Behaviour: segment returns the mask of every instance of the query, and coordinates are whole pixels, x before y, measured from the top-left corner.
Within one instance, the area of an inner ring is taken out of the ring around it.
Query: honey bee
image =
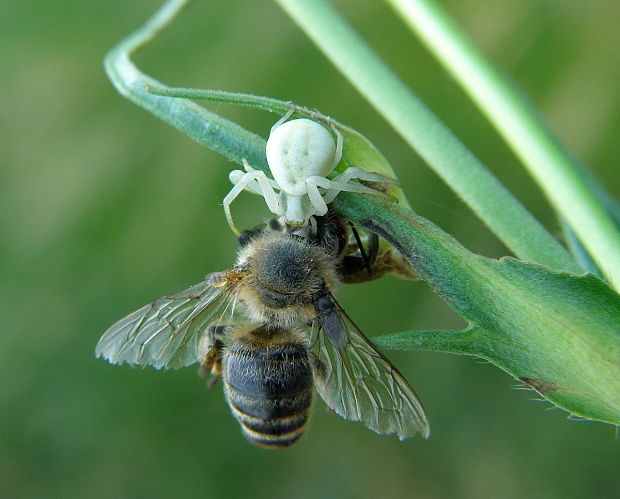
[[[240,424],[243,434],[252,442],[265,448],[285,448],[295,442],[304,432],[309,416],[313,391],[313,359],[309,351],[310,343],[304,331],[300,329],[284,329],[262,324],[239,324],[226,327],[211,328],[206,336],[211,340],[215,339],[201,365],[202,370],[210,369],[216,377],[222,376],[225,397],[234,416]]]
[[[269,448],[287,448],[302,435],[308,420],[314,386],[327,405],[344,419],[361,422],[378,434],[395,434],[402,440],[419,432],[427,438],[430,430],[424,410],[412,388],[392,363],[375,347],[338,304],[331,291],[341,280],[369,265],[368,259],[350,254],[341,221],[317,216],[318,225],[303,236],[274,220],[264,226],[242,233],[239,239],[241,246],[236,263],[231,269],[206,275],[204,280],[184,290],[152,302],[117,322],[104,333],[96,348],[96,354],[114,364],[124,363],[161,368],[178,368],[200,362],[202,372],[211,371],[214,381],[222,378],[226,400],[245,435],[252,443]]]

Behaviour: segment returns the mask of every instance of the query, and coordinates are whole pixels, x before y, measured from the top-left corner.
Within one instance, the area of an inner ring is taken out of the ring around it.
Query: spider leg
[[[288,120],[292,115],[295,111],[295,106],[292,106],[287,113],[274,124],[271,129],[271,133],[278,127]]]
[[[234,170],[229,173],[229,179],[233,185],[239,184],[240,180],[248,173],[241,170]],[[245,188],[245,190],[254,194],[258,195],[262,197],[263,194],[258,183],[253,181],[252,183],[248,184]]]
[[[333,182],[344,182],[346,183],[353,179],[357,179],[365,181],[375,182],[390,183],[396,183],[396,180],[386,176],[366,171],[360,168],[356,167],[349,167],[341,174],[337,176],[332,179]]]
[[[236,185],[246,173],[257,171],[250,165],[244,157],[243,161],[245,172],[239,170],[235,170],[231,171],[229,175],[229,179],[233,185]],[[254,182],[246,186],[245,190],[264,197],[263,192],[257,182],[255,184]],[[279,189],[279,187],[275,180],[265,176],[268,183],[275,189]]]
[[[315,214],[321,216],[325,215],[327,213],[328,209],[327,205],[318,189],[317,184],[312,181],[313,179],[318,178],[324,178],[322,177],[309,177],[306,181],[306,188],[308,197],[311,203],[315,210]]]
[[[222,202],[227,221],[231,229],[236,235],[240,234],[233,221],[230,209],[230,205],[245,188],[256,179],[257,174],[253,172],[248,172],[236,178],[237,181],[230,191],[225,197]]]
[[[251,166],[245,158],[242,159],[245,171],[248,172],[255,171],[256,169]]]
[[[267,205],[271,212],[279,216],[283,215],[284,213],[280,199],[274,188],[278,188],[278,184],[273,180],[268,178],[262,170],[254,170],[257,174],[256,180],[258,184]]]
[[[314,186],[315,190],[317,186],[322,188],[327,191],[322,197],[323,203],[328,204],[332,202],[339,193],[343,191],[371,194],[377,194],[377,191],[371,188],[358,183],[339,182],[318,176],[310,176],[306,181],[309,198],[310,196],[310,186]]]
[[[337,166],[340,161],[342,157],[343,145],[343,137],[339,130],[334,126],[330,123],[332,130],[336,136],[337,139],[336,144],[336,149],[333,162],[331,169],[332,171]]]
[[[270,210],[277,215],[282,215],[278,196],[269,182],[265,174],[262,170],[254,170],[244,173],[242,176],[235,175],[237,182],[225,197],[223,201],[223,205],[227,221],[234,233],[238,235],[240,234],[233,221],[230,209],[230,205],[239,194],[254,182],[257,182],[258,188],[252,186],[249,190],[260,191],[260,195],[264,198]]]

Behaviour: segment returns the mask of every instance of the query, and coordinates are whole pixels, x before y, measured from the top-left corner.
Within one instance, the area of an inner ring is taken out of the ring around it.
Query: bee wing
[[[233,283],[219,287],[214,287],[206,280],[186,289],[159,299],[126,316],[107,329],[98,342],[95,352],[97,357],[103,357],[113,364],[149,365],[158,368],[180,368],[196,362],[202,357],[198,347],[201,336],[215,317],[221,317],[228,307],[218,314],[223,305],[228,302],[226,298],[237,283]]]
[[[413,389],[392,363],[372,345],[370,341],[345,313],[341,308],[341,317],[347,330],[348,340],[344,346],[339,348],[333,345],[324,334],[318,334],[315,370],[315,378],[318,392],[330,408],[343,418],[364,423],[367,427],[379,434],[395,434],[402,440],[420,432],[424,437],[428,437],[430,430],[423,407]]]

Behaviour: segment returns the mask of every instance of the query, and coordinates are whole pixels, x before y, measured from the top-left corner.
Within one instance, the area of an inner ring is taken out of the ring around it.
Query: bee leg
[[[271,218],[273,219],[269,219],[267,223],[270,230],[274,232],[282,232],[285,228],[280,219],[276,218]]]
[[[286,227],[282,224],[278,218],[271,218],[265,223],[259,225],[251,229],[245,230],[241,232],[238,238],[238,242],[241,247],[245,247],[252,242],[258,237],[266,233],[268,230],[272,232],[284,232]]]
[[[223,339],[228,326],[209,326],[204,337],[201,341],[200,349],[203,353],[198,373],[202,377],[211,376],[206,386],[211,387],[221,378],[221,371],[222,352],[224,345]]]
[[[377,260],[379,245],[378,236],[371,232],[369,232],[366,251],[364,250],[356,230],[353,227],[353,233],[357,240],[360,251],[360,255],[348,255],[343,258],[340,268],[342,280],[346,283],[356,283],[368,281],[379,277],[385,273],[380,271],[374,266]]]
[[[211,348],[204,356],[199,367],[199,376],[204,377],[211,376],[207,382],[209,388],[216,384],[221,377],[222,370],[221,369],[221,352],[224,345],[222,341],[216,340],[215,344]]]
[[[317,228],[313,236],[313,243],[318,245],[324,249],[328,254],[337,257],[343,253],[347,245],[347,233],[342,220],[333,211],[329,211],[324,217],[315,217]]]
[[[315,353],[311,351],[309,354],[309,359],[313,372],[315,378],[321,380],[325,380],[328,374],[327,371],[327,367],[325,363],[320,360]]]
[[[365,267],[366,267],[368,274],[368,278],[371,279],[372,277],[372,273],[371,262],[364,249],[364,247],[358,232],[352,222],[348,221],[350,226],[360,253],[361,258]],[[369,249],[371,244],[369,240]]]
[[[213,367],[211,370],[211,377],[208,379],[207,384],[207,388],[211,388],[216,385],[219,380],[220,380],[222,376],[221,371],[221,361],[218,360],[218,361]]]
[[[266,224],[262,224],[258,226],[251,229],[245,230],[241,232],[238,238],[238,242],[241,247],[245,247],[251,242],[259,236],[265,233]]]

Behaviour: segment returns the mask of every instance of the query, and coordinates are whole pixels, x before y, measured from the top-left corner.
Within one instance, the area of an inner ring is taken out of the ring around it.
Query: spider
[[[305,225],[314,215],[323,216],[328,212],[327,205],[333,201],[340,192],[376,193],[376,191],[359,183],[351,183],[353,179],[375,182],[395,182],[390,178],[355,167],[349,167],[342,173],[330,179],[326,178],[335,168],[342,158],[343,137],[334,127],[337,143],[323,126],[311,120],[305,118],[286,121],[290,115],[286,115],[273,126],[266,145],[266,157],[273,179],[269,178],[262,170],[255,170],[243,159],[245,171],[235,170],[228,175],[233,187],[223,200],[223,206],[229,226],[235,233],[239,234],[231,216],[230,205],[243,190],[262,196],[271,212],[282,218],[285,223],[291,225]]]

